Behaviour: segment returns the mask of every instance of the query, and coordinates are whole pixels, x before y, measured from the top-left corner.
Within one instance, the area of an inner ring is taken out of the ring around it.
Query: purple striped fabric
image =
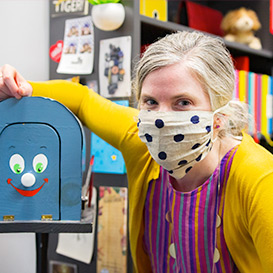
[[[153,272],[158,273],[172,273],[176,272],[191,273],[199,272],[202,273],[233,273],[238,271],[230,255],[225,242],[223,231],[223,222],[224,204],[226,183],[228,179],[230,168],[234,155],[237,150],[237,146],[225,155],[221,162],[220,167],[217,168],[209,179],[201,186],[191,192],[183,193],[175,190],[170,182],[168,172],[161,168],[160,176],[157,180],[150,183],[146,199],[145,208],[145,218],[144,247],[150,258]],[[215,263],[214,258],[215,248],[217,248],[220,254],[220,259]],[[216,227],[217,219],[217,213],[220,217],[221,221],[220,227]],[[170,252],[169,248],[175,248]]]

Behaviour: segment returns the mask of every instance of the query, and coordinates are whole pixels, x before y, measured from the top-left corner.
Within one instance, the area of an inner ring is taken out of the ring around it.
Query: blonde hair
[[[228,104],[224,111],[220,111],[218,115],[225,115],[225,130],[219,135],[225,135],[229,133],[235,136],[240,135],[242,130],[245,129],[248,123],[248,116],[246,107],[237,102],[232,102],[233,92],[235,85],[235,76],[233,63],[229,52],[220,38],[216,38],[197,32],[191,32],[184,31],[171,34],[164,37],[149,46],[140,59],[135,67],[133,82],[132,87],[138,101],[140,100],[142,85],[147,75],[153,71],[179,62],[183,62],[184,67],[196,76],[209,96],[212,110],[213,111]]]

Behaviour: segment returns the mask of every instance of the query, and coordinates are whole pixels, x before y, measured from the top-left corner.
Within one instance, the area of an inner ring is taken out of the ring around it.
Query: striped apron
[[[230,169],[234,155],[239,147],[235,147],[227,153],[221,161],[220,165],[206,182],[199,187],[190,192],[183,193],[175,190],[170,183],[168,172],[161,168],[160,176],[157,180],[150,182],[145,204],[145,227],[143,241],[143,246],[150,258],[152,268],[154,273],[173,273],[177,272],[190,273],[233,273],[238,271],[230,255],[226,245],[223,230],[223,222],[225,191]]]

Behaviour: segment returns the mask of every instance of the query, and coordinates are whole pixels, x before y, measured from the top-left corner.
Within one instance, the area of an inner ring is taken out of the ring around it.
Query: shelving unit
[[[180,25],[176,23],[170,22],[159,21],[159,20],[142,15],[140,15],[140,20],[142,29],[148,30],[149,28],[149,38],[142,32],[141,40],[144,41],[151,40],[151,35],[155,37],[154,40],[158,39],[158,37],[162,37],[162,36],[172,32],[179,31],[196,31],[191,28],[186,26]],[[223,40],[227,47],[233,50],[241,53],[254,55],[266,58],[273,58],[273,52],[265,49],[260,50],[256,50],[251,48],[246,45],[235,42],[231,42],[227,41],[221,37],[219,38]],[[207,34],[216,37],[218,37],[212,34]]]
[[[272,74],[271,70],[273,62],[273,52],[269,50],[265,49],[257,50],[251,48],[246,45],[235,42],[231,42],[226,40],[219,36],[218,38],[222,39],[229,50],[234,57],[239,56],[247,56],[250,58],[251,70],[254,72],[268,74]],[[140,15],[141,33],[141,42],[145,45],[157,40],[158,38],[177,31],[197,31],[186,26],[180,25],[176,23],[170,22],[165,22],[154,19],[146,16]],[[206,33],[207,35],[218,37],[213,34]],[[253,64],[254,62],[255,66]]]
[[[257,73],[261,73],[265,74],[272,75],[273,57],[273,48],[269,49],[265,47],[260,50],[256,50],[251,48],[246,45],[235,42],[228,41],[223,38],[209,33],[205,33],[205,34],[216,37],[222,39],[229,50],[234,57],[241,56],[248,56],[250,59],[250,70]],[[141,45],[149,44],[168,34],[178,31],[199,31],[186,26],[169,21],[166,22],[145,16],[137,14],[134,15],[138,18],[134,20],[140,24],[139,31],[139,38]],[[259,36],[261,36],[262,43],[264,42],[263,35],[271,35],[272,37],[266,37],[267,43],[264,45],[267,46],[269,38],[271,38],[269,45],[273,44],[273,36],[269,33],[268,27],[270,26],[266,25],[263,30],[264,34]],[[221,1],[202,1],[202,5],[206,2],[223,2]],[[240,1],[237,1],[237,7],[240,7]],[[253,8],[253,2],[258,2],[253,0],[250,7]],[[243,1],[244,4],[251,1]],[[234,3],[231,7],[235,8]],[[136,6],[138,1],[135,1]],[[171,1],[174,2],[180,2],[178,1]],[[233,0],[228,2],[234,2]],[[269,10],[268,12],[268,16],[269,18]],[[199,1],[193,1],[196,2],[201,2]],[[268,1],[262,1],[265,2],[270,2]]]

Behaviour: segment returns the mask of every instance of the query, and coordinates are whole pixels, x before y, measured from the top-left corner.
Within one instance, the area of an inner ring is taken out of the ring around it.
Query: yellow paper
[[[167,0],[140,0],[140,14],[150,17],[155,18],[162,21],[166,21],[168,20],[167,11]]]

